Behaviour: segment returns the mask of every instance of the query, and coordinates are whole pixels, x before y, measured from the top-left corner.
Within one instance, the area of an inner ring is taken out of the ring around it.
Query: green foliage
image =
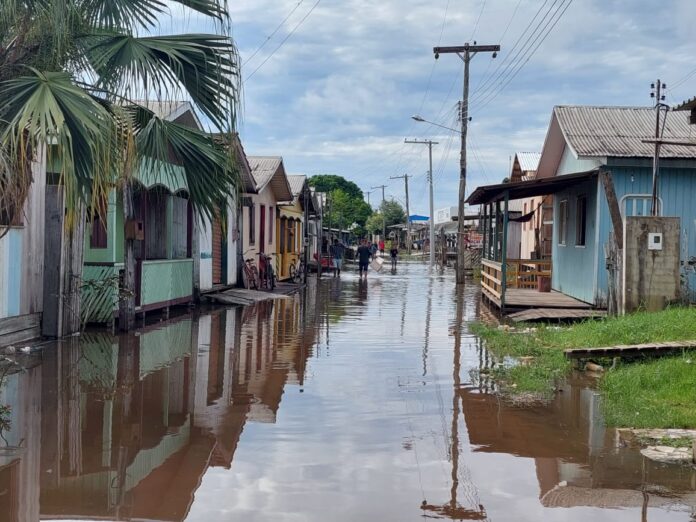
[[[385,201],[380,205],[379,210],[385,219],[387,227],[394,225],[406,223],[406,214],[404,209],[401,204],[396,201],[393,200],[389,201]]]
[[[331,193],[339,189],[345,193],[350,198],[356,200],[363,200],[364,194],[354,182],[347,180],[341,176],[329,174],[324,175],[316,175],[309,178],[308,182],[310,186],[315,188],[318,192]]]
[[[362,192],[355,183],[336,175],[318,175],[309,178],[308,183],[318,191],[328,193],[330,201],[331,212],[324,214],[325,226],[333,228],[349,229],[354,224],[359,225],[353,232],[359,237],[364,231],[365,224],[373,211],[369,205],[364,201]]]
[[[531,325],[528,332],[523,325],[515,331],[490,327],[480,324],[472,325],[472,332],[484,339],[489,350],[500,359],[508,362],[496,368],[493,373],[506,391],[511,393],[532,392],[548,395],[553,391],[556,382],[571,370],[570,362],[564,358],[563,350],[570,348],[593,347],[696,339],[696,308],[672,308],[658,313],[643,312],[620,317],[591,320],[565,327],[537,326]],[[607,371],[601,381],[607,421],[610,425],[640,427],[696,427],[696,366],[691,362],[696,355],[687,352],[681,357],[647,359],[621,365],[616,369]],[[524,364],[509,361],[519,361],[529,357]]]
[[[606,374],[602,380],[600,388],[603,395],[603,411],[608,424],[621,427],[652,428],[696,428],[696,366],[693,359],[696,354],[687,353],[682,356],[657,359],[644,363],[622,365]]]
[[[230,174],[234,161],[229,151],[214,142],[209,134],[162,120],[141,98],[165,102],[188,98],[196,110],[206,116],[215,131],[226,134],[233,132],[239,96],[238,56],[230,32],[227,3],[222,0],[176,0],[172,2],[213,20],[220,34],[148,35],[161,30],[162,18],[168,14],[171,5],[160,0],[27,0],[0,2],[0,121],[0,196],[0,212],[20,208],[31,178],[31,163],[37,151],[49,150],[49,164],[58,165],[61,183],[65,186],[68,224],[74,222],[80,201],[97,210],[107,193],[137,170],[137,165],[147,160],[174,161],[184,169],[192,199],[198,211],[209,215],[221,198],[234,193],[237,177]],[[164,175],[176,175],[165,170]]]
[[[383,230],[383,217],[381,213],[377,212],[371,215],[368,219],[365,225],[366,231],[370,234],[381,234]]]

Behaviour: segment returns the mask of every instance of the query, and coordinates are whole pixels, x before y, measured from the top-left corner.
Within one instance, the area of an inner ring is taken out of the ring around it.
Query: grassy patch
[[[527,333],[519,333],[477,324],[472,327],[472,332],[484,339],[489,350],[505,362],[492,372],[504,391],[514,394],[523,393],[535,393],[548,396],[553,392],[556,382],[570,371],[571,366],[562,353],[564,349],[666,341],[696,340],[696,308],[673,308],[657,313],[638,313],[622,317],[599,320],[590,320],[565,327],[538,326]],[[614,371],[608,372],[602,381],[608,421],[612,425],[638,427],[696,427],[696,364],[691,364],[688,352],[684,357],[663,358],[622,365]],[[525,364],[510,362],[524,360]],[[691,354],[696,361],[696,351]]]
[[[696,366],[691,357],[696,354],[687,354],[683,356],[650,360],[646,362],[623,365],[605,375],[600,386],[604,399],[604,412],[607,423],[614,426],[644,428],[692,428],[696,426]]]

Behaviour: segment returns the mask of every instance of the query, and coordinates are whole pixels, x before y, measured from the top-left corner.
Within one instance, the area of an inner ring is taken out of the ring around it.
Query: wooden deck
[[[696,349],[696,341],[681,341],[675,342],[650,343],[631,345],[619,345],[606,347],[584,348],[580,348],[568,349],[564,351],[566,357],[570,359],[584,359],[596,357],[619,357],[626,358],[640,356],[650,356],[669,355],[687,350],[692,350]]]
[[[518,312],[510,313],[507,317],[514,322],[548,321],[549,320],[570,320],[602,317],[606,316],[606,311],[602,310],[585,309],[581,308],[530,308]]]
[[[540,292],[534,289],[514,288],[508,288],[505,293],[505,309],[549,308],[558,309],[591,309],[590,305],[571,297],[556,291],[546,292]],[[500,299],[484,287],[482,289],[487,298],[500,308],[501,304]]]
[[[259,302],[275,299],[286,299],[299,290],[303,286],[289,283],[277,283],[276,288],[272,291],[256,290],[237,288],[227,290],[223,292],[206,294],[205,297],[212,301],[220,304],[237,305],[250,305]]]

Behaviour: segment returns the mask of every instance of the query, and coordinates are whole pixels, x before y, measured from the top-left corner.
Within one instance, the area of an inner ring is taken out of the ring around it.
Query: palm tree
[[[191,201],[199,213],[210,218],[235,190],[236,180],[233,158],[206,133],[158,117],[142,100],[171,101],[186,97],[201,114],[213,132],[228,134],[234,130],[240,90],[238,53],[230,34],[230,22],[225,0],[129,0],[1,0],[0,5],[0,215],[19,212],[31,181],[31,163],[38,154],[47,154],[49,164],[59,165],[66,209],[66,226],[72,230],[87,206],[98,213],[110,189],[122,190],[125,219],[133,219],[132,178],[145,160],[163,164],[162,176],[173,176],[183,167]],[[159,20],[169,12],[169,5],[210,21],[216,34],[157,35]],[[132,296],[122,301],[120,327],[130,329],[135,315],[133,240],[126,240],[126,272],[124,288]]]

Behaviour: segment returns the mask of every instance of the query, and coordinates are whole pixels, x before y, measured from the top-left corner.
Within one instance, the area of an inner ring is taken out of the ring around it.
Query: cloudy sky
[[[427,146],[403,145],[404,138],[430,138],[439,142],[433,153],[436,209],[456,204],[459,161],[459,139],[455,133],[411,120],[413,113],[449,127],[457,127],[456,104],[462,95],[462,62],[455,54],[433,59],[433,45],[458,45],[475,40],[480,44],[500,43],[503,49],[496,59],[481,53],[472,60],[468,191],[477,185],[497,182],[507,175],[511,156],[517,151],[540,151],[552,107],[559,104],[650,105],[650,84],[658,77],[668,85],[668,102],[675,103],[696,94],[696,46],[692,34],[696,3],[692,0],[430,0],[276,0],[232,0],[230,4],[235,38],[243,59],[244,99],[240,130],[248,155],[282,155],[289,173],[335,173],[354,181],[363,189],[387,183],[386,195],[403,201],[403,181],[388,178],[411,173],[411,212],[427,213]],[[375,193],[370,197],[373,203],[382,195]],[[555,26],[553,21],[565,10]]]

